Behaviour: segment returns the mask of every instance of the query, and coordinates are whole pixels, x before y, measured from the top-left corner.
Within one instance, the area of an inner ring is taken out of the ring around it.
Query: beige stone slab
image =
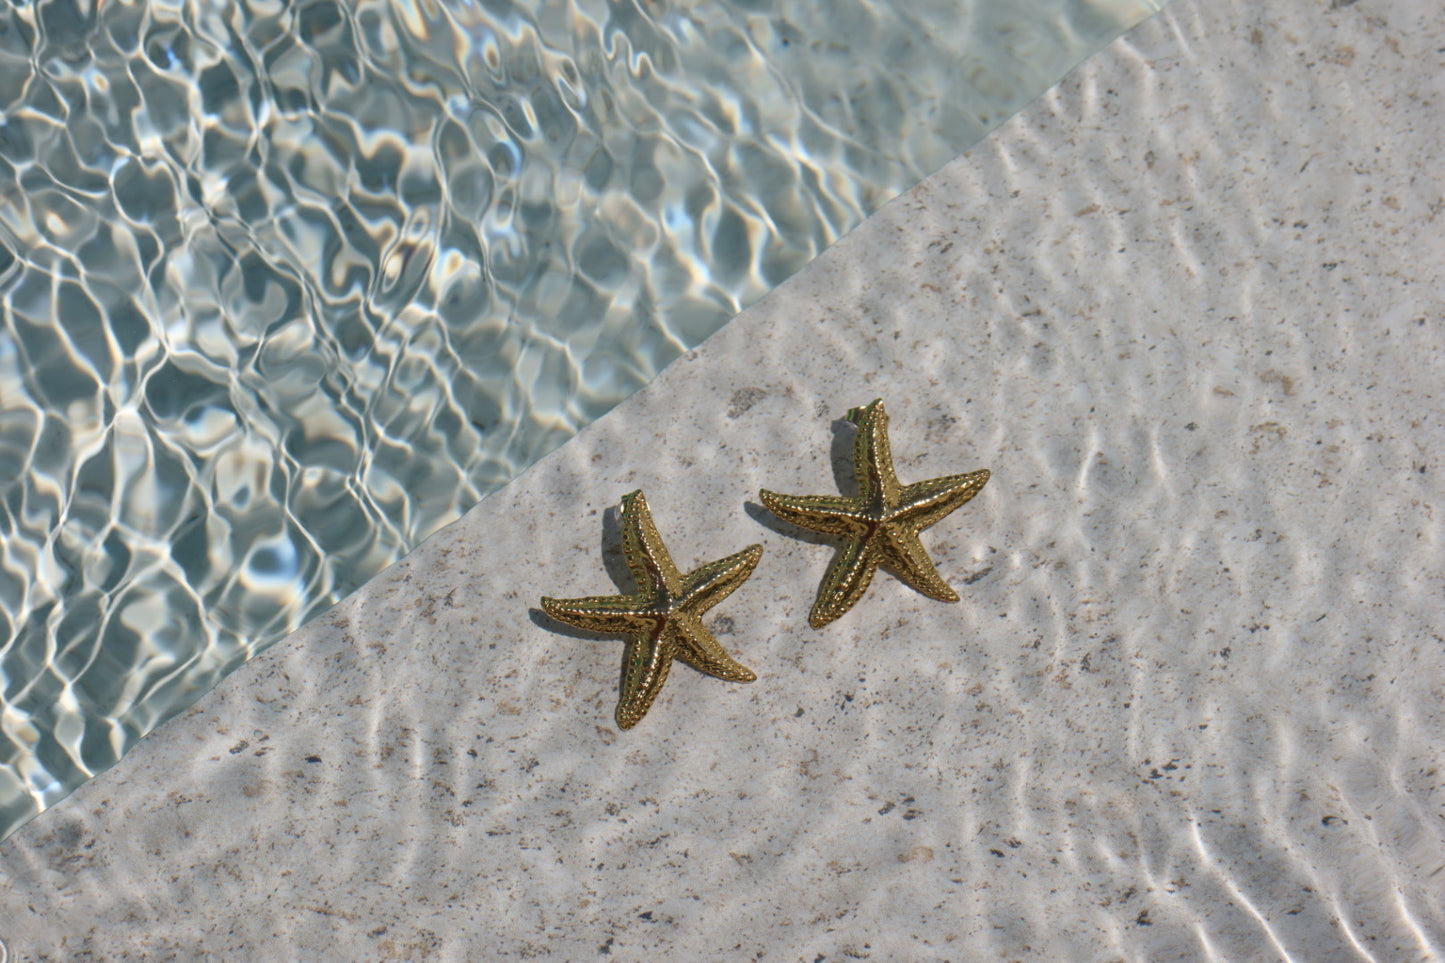
[[[1445,25],[1431,1],[1254,4],[1181,0],[1086,65],[984,143],[893,204],[641,392],[330,613],[257,659],[99,778],[0,845],[0,935],[20,960],[374,959],[999,960],[1425,960],[1445,954],[1445,676],[1441,393],[1445,336],[1445,181],[1440,166]],[[845,409],[884,396],[903,481],[988,466],[995,475],[980,497],[924,536],[961,604],[932,603],[883,576],[853,613],[817,632],[805,616],[833,548],[766,522],[757,489],[828,493],[848,440]],[[554,633],[534,611],[539,596],[616,592],[610,509],[639,487],[683,567],[762,542],[757,575],[714,612],[710,625],[759,681],[730,686],[679,665],[647,720],[626,734],[612,727],[622,644]]]

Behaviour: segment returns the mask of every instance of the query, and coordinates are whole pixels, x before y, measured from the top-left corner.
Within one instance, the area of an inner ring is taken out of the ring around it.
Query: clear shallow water
[[[1445,23],[1427,0],[1390,8],[1177,3],[1031,108],[1027,118],[882,213],[626,406],[224,685],[64,804],[0,844],[0,936],[23,959],[238,957],[263,946],[316,959],[717,958],[719,946],[764,959],[1385,961],[1445,959],[1442,588],[1439,381],[1445,314],[1436,109],[1445,88]],[[838,630],[809,638],[805,617],[830,551],[737,514],[710,525],[710,506],[764,486],[817,491],[830,483],[835,420],[863,375],[884,383],[905,480],[982,464],[996,473],[979,499],[926,535],[929,550],[965,601],[939,606],[885,577]],[[611,590],[604,510],[640,471],[678,561],[699,561],[762,540],[766,569],[726,601],[726,641],[760,671],[757,684],[726,687],[679,666],[644,732],[611,734],[620,643],[569,640],[527,620],[519,604],[554,591]],[[684,440],[725,435],[727,450],[691,450]],[[632,443],[661,432],[669,459]]]
[[[66,793],[252,655],[334,602],[635,389],[878,207],[976,140],[1089,53],[1156,9],[1157,2],[780,4],[739,1],[696,8],[664,3],[311,4],[105,4],[100,12],[63,3],[7,7],[0,15],[0,837]]]

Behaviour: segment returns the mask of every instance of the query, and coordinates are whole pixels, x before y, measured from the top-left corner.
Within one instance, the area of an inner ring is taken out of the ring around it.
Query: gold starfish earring
[[[620,729],[629,729],[643,718],[665,683],[674,657],[705,673],[732,682],[753,682],[757,676],[730,656],[701,621],[702,614],[723,600],[749,577],[761,557],[762,547],[755,544],[723,559],[708,563],[682,576],[659,536],[642,491],[635,491],[622,498],[622,550],[639,590],[635,594],[566,599],[541,598],[542,609],[553,619],[584,630],[627,637],[621,697],[614,716]]]
[[[991,477],[987,469],[902,486],[894,472],[883,402],[879,399],[864,407],[851,409],[846,416],[858,428],[854,448],[854,467],[860,491],[856,496],[784,496],[765,489],[760,492],[761,502],[779,518],[803,528],[847,538],[823,579],[809,617],[810,626],[820,628],[844,614],[861,598],[880,564],[908,585],[930,598],[951,602],[960,600],[956,592],[942,579],[922,545],[918,534],[973,498]]]

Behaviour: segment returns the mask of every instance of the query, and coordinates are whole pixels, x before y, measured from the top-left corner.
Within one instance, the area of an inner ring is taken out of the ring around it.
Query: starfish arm
[[[888,417],[880,398],[866,406],[849,410],[847,418],[859,427],[854,448],[854,462],[857,479],[864,501],[872,503],[893,504],[898,495],[900,487],[894,468],[888,431]]]
[[[756,681],[756,676],[754,672],[731,657],[696,616],[682,616],[677,623],[678,639],[677,658],[699,671],[726,681],[746,683]]]
[[[916,530],[926,529],[974,498],[990,478],[990,472],[985,469],[972,472],[933,479],[905,486],[900,495],[899,508],[892,518],[897,521],[904,521]]]
[[[816,600],[808,618],[812,628],[821,628],[847,612],[865,592],[877,567],[877,559],[866,547],[868,541],[860,537],[849,539],[832,562],[820,586]]]
[[[649,633],[655,628],[656,617],[649,614],[644,600],[635,596],[599,596],[570,599],[557,599],[546,597],[541,598],[542,608],[551,618],[580,629],[607,634],[626,634]]]
[[[916,530],[890,526],[884,540],[885,547],[881,547],[882,564],[906,584],[927,597],[946,602],[959,602],[959,596],[942,578],[923,547]]]
[[[858,520],[857,514],[862,508],[861,499],[836,496],[784,495],[764,489],[760,491],[760,499],[766,508],[779,518],[796,526],[828,534],[852,535],[861,532],[863,523]]]
[[[655,700],[667,678],[677,646],[675,631],[670,624],[656,635],[630,638],[626,647],[621,696],[615,712],[615,719],[620,729],[625,730],[632,728],[643,718]]]
[[[699,616],[726,598],[752,574],[762,555],[762,546],[755,544],[727,557],[702,566],[686,576],[683,581],[682,597],[684,606],[689,613]]]
[[[639,489],[622,497],[622,548],[629,567],[643,594],[652,594],[662,587],[670,596],[680,592],[680,575],[654,524],[647,501]]]

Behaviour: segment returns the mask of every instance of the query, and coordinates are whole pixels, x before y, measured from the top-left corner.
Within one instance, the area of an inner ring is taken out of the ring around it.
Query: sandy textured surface
[[[257,659],[103,775],[0,845],[0,935],[23,960],[367,959],[1426,960],[1445,954],[1445,696],[1441,380],[1445,333],[1444,24],[1431,1],[1254,4],[1178,0],[968,154],[889,207],[628,402],[321,619]],[[962,604],[933,603],[884,577],[853,612],[819,632],[805,616],[832,549],[767,522],[756,491],[829,492],[846,460],[846,408],[886,397],[903,481],[986,467],[994,477],[980,497],[924,535]],[[616,592],[615,504],[639,486],[683,567],[762,542],[758,574],[714,612],[710,625],[759,681],[731,686],[679,666],[648,718],[627,734],[612,727],[622,643],[554,633],[534,610],[539,596]]]

